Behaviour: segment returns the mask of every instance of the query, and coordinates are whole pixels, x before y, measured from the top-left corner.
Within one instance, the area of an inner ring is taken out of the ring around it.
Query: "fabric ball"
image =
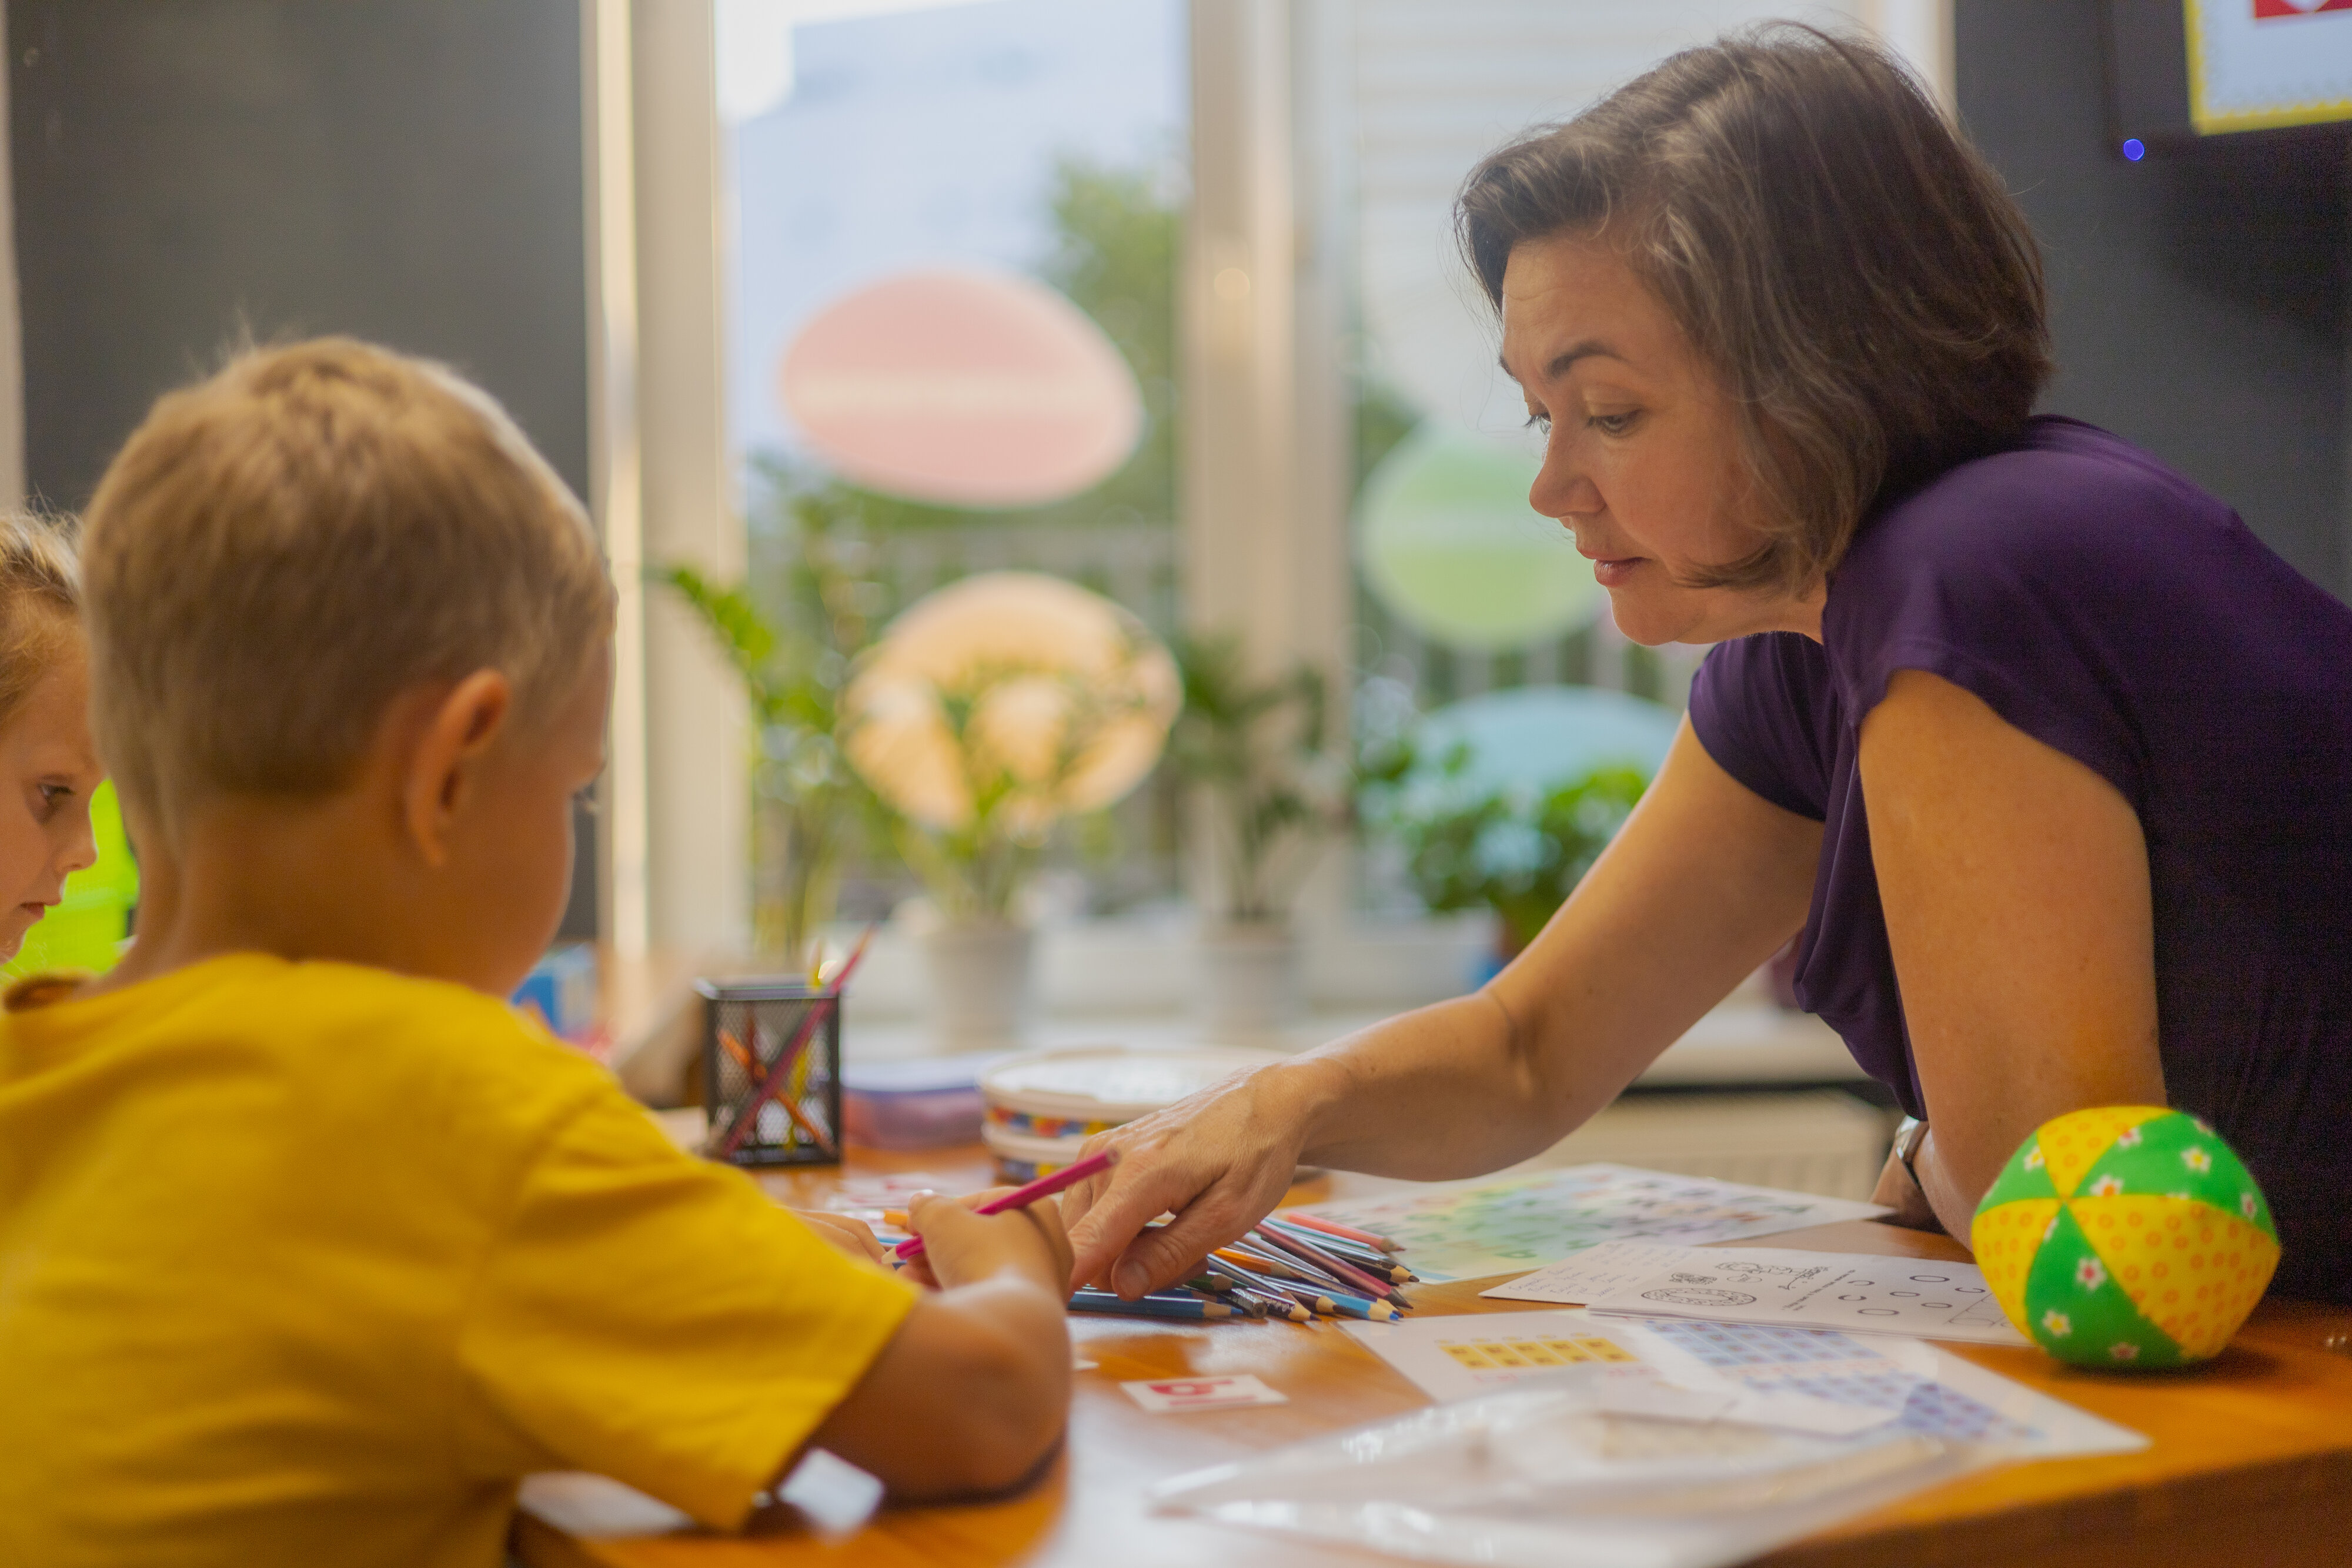
[[[1988,1285],[2012,1322],[2053,1356],[2077,1365],[2134,1370],[2176,1367],[2208,1359],[2222,1349],[2264,1292],[2281,1251],[2268,1203],[2249,1171],[2209,1124],[2186,1113],[2158,1106],[2089,1108],[2048,1121],[2021,1145],[1984,1198],[1972,1223],[1971,1241]]]

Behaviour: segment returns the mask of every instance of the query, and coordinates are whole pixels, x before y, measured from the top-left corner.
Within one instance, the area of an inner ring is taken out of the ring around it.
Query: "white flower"
[[[2094,1290],[2104,1284],[2107,1279],[2107,1274],[2102,1262],[2096,1257],[2085,1257],[2077,1264],[2076,1276],[2079,1285],[2087,1290]]]
[[[2190,1170],[2202,1174],[2210,1171],[2212,1162],[2210,1153],[2201,1147],[2191,1147],[2182,1152],[2183,1162]]]
[[[2022,1162],[2022,1168],[2032,1170],[2042,1168],[2046,1164],[2046,1158],[2038,1142],[2027,1154]]]
[[[2072,1327],[2071,1319],[2065,1314],[2053,1309],[2045,1312],[2041,1321],[2042,1328],[2052,1336],[2063,1338],[2071,1334]]]
[[[2192,1124],[2200,1133],[2209,1135],[2213,1135],[2214,1130],[2211,1125],[2203,1119],[2191,1117]]]
[[[2126,1342],[2121,1342],[2111,1345],[2109,1354],[2112,1359],[2120,1362],[2128,1362],[2136,1359],[2139,1353],[2139,1348],[2137,1344]]]
[[[2118,1177],[2113,1175],[2107,1175],[2098,1179],[2090,1188],[2090,1196],[2104,1197],[2120,1195],[2124,1190],[2124,1185]]]
[[[2116,1146],[2125,1148],[2137,1147],[2142,1141],[2142,1130],[2140,1126],[2136,1125],[2123,1131],[2116,1139]]]
[[[2240,1202],[2242,1212],[2247,1220],[2252,1220],[2256,1217],[2257,1204],[2254,1195],[2250,1191],[2242,1193]]]

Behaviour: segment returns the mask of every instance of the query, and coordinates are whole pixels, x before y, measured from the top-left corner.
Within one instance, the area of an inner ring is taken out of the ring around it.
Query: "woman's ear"
[[[454,825],[478,785],[482,762],[511,716],[512,687],[504,673],[485,668],[464,677],[431,709],[408,759],[402,789],[404,827],[426,864],[436,869],[446,863]]]

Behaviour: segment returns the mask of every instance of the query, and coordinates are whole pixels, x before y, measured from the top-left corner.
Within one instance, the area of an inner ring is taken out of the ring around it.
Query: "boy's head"
[[[505,748],[547,740],[605,664],[615,596],[583,511],[495,402],[446,368],[348,340],[331,339],[243,354],[211,379],[162,399],[109,467],[88,512],[83,558],[97,739],[133,818],[169,852],[194,817],[223,800],[292,810],[350,790],[394,730],[423,735],[444,701],[488,682],[496,700],[476,716]]]

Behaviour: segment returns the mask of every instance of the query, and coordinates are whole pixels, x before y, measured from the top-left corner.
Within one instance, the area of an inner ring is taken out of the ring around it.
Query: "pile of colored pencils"
[[[1180,1288],[1127,1301],[1108,1291],[1080,1290],[1071,1300],[1072,1311],[1187,1320],[1274,1319],[1305,1323],[1324,1316],[1384,1321],[1396,1317],[1411,1306],[1401,1287],[1418,1279],[1391,1256],[1395,1247],[1388,1239],[1305,1214],[1293,1214],[1261,1221],[1248,1235],[1213,1251],[1199,1272]]]

